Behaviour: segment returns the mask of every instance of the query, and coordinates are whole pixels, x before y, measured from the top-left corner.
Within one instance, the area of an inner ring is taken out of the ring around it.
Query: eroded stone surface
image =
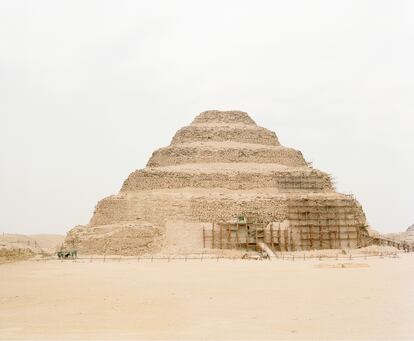
[[[206,111],[197,116],[190,125],[179,130],[169,146],[155,150],[145,169],[135,171],[125,180],[119,193],[99,201],[88,225],[70,230],[65,243],[79,248],[82,253],[94,253],[138,254],[161,251],[167,244],[174,244],[174,240],[165,243],[165,227],[168,222],[181,222],[187,226],[186,235],[191,236],[187,229],[202,223],[233,220],[240,215],[247,215],[268,223],[291,220],[299,234],[302,224],[312,224],[318,231],[318,223],[328,227],[331,220],[343,227],[365,225],[365,215],[360,205],[353,197],[336,193],[329,175],[308,165],[300,151],[280,145],[275,133],[257,125],[247,113],[239,111]],[[311,221],[302,220],[310,211]],[[181,224],[173,223],[171,228],[178,228]],[[175,238],[179,238],[179,233],[169,233]],[[298,203],[305,206],[297,208]],[[188,237],[185,242],[192,243]]]

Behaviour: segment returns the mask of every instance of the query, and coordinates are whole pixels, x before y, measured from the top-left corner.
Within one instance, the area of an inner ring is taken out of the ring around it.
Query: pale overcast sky
[[[332,1],[224,1],[149,1],[73,1],[30,1],[0,0],[0,231],[16,233],[64,233],[75,225],[88,223],[98,199],[118,192],[125,178],[135,169],[143,168],[152,152],[157,148],[168,145],[175,131],[191,122],[195,115],[207,109],[236,109],[247,111],[258,124],[276,132],[282,144],[299,149],[315,167],[334,175],[339,191],[353,193],[363,206],[372,227],[382,232],[400,231],[414,223],[414,1]]]

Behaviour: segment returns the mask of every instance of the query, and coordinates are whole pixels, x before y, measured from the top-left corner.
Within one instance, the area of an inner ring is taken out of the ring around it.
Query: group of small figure
[[[76,259],[77,257],[77,250],[70,250],[68,251],[58,251],[57,254],[58,258],[63,260],[64,259]]]

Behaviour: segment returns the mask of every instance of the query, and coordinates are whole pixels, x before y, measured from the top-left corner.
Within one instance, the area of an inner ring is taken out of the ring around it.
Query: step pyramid
[[[321,238],[323,231],[329,234],[337,231],[338,246],[357,247],[357,237],[366,224],[365,215],[359,203],[351,196],[336,192],[330,175],[314,168],[306,162],[301,152],[281,145],[275,133],[257,125],[247,113],[240,111],[213,111],[200,113],[190,125],[178,130],[169,146],[155,150],[144,169],[136,170],[125,180],[119,193],[100,200],[88,225],[75,227],[68,234],[64,244],[85,253],[134,254],[162,251],[173,238],[182,244],[195,244],[199,247],[200,224],[234,221],[241,214],[270,224],[287,221],[296,234],[314,234],[317,230]],[[324,248],[323,243],[312,243],[312,235],[307,241],[309,248]],[[187,227],[180,230],[180,226]]]

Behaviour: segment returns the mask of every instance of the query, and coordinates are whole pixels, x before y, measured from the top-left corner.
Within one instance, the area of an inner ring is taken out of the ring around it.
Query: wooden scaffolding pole
[[[238,234],[239,230],[239,225],[237,222],[236,229],[237,227],[236,232],[236,237],[237,247],[240,248],[239,233]]]
[[[212,247],[214,250],[215,246],[215,232],[214,230],[215,224],[213,221],[212,230]]]
[[[219,224],[220,230],[220,249],[224,248],[223,247],[223,242],[222,238],[223,240],[222,231],[222,224]]]
[[[273,228],[273,224],[270,224],[270,229],[271,241],[271,245],[273,249],[274,247],[274,243]]]
[[[228,225],[227,228],[227,248],[231,248],[232,247],[231,238],[231,225]]]
[[[320,224],[319,227],[319,239],[320,249],[324,248],[323,247],[322,242],[322,236],[323,238],[322,233],[322,228]]]
[[[281,235],[280,226],[280,222],[278,222],[278,226],[277,235],[278,243],[279,251],[282,251],[281,242]]]
[[[328,222],[328,226],[329,224],[328,229],[329,244],[329,248],[332,249],[333,249],[332,236],[332,230],[331,232],[329,221]]]
[[[347,226],[347,234],[348,248],[350,247],[350,239],[349,226]]]
[[[308,232],[310,244],[310,249],[313,249],[313,244],[312,231],[311,231],[312,229],[310,225],[308,225]]]
[[[245,239],[246,237],[246,241],[245,245],[247,251],[248,249],[248,243],[249,239],[248,230],[248,226],[246,222],[245,226],[246,230]]]
[[[321,219],[321,213],[319,207],[318,210],[318,217],[319,233],[319,248],[321,249],[323,248],[322,241],[322,236]]]
[[[358,225],[356,226],[357,238],[357,247],[361,246],[362,242],[361,244],[360,237],[361,239],[360,234],[360,230]]]
[[[341,232],[339,224],[338,223],[337,230],[337,244],[338,242],[337,248],[340,249],[342,245],[341,244]]]
[[[288,251],[289,251],[288,248],[288,231],[286,228],[284,231],[284,238],[285,250]]]

